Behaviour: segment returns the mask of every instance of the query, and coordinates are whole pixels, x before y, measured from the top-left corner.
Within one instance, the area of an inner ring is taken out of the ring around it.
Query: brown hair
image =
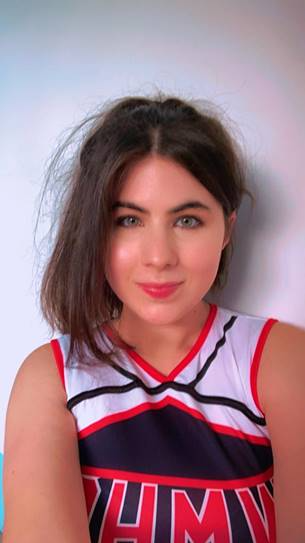
[[[112,363],[113,350],[107,354],[96,334],[102,323],[120,315],[122,304],[110,287],[105,278],[105,262],[112,220],[112,207],[128,170],[136,161],[150,154],[158,154],[174,160],[188,170],[199,182],[203,184],[222,206],[225,219],[240,206],[242,197],[247,191],[240,159],[235,143],[228,131],[216,116],[187,101],[171,96],[159,95],[155,97],[127,97],[114,102],[90,119],[90,127],[75,155],[64,185],[64,196],[60,210],[59,221],[54,248],[44,273],[41,288],[41,305],[43,314],[53,329],[71,335],[70,354],[77,352],[80,360],[84,353],[84,345],[95,358]],[[223,251],[213,288],[223,287],[226,278],[229,258],[232,247],[230,243]],[[61,176],[60,167],[65,148],[72,140],[68,140],[57,153],[49,169],[48,180]],[[86,120],[80,129],[88,125]],[[80,130],[75,130],[73,135],[79,134]]]

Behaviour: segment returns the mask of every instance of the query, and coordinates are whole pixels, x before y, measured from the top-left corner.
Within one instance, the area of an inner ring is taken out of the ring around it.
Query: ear
[[[225,234],[222,249],[224,249],[228,244],[231,238],[234,226],[235,223],[237,218],[237,214],[235,210],[225,219]]]

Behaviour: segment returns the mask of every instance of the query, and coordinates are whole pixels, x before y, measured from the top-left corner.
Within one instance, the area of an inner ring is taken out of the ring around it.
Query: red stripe
[[[252,395],[256,406],[263,415],[265,415],[260,404],[257,389],[257,378],[262,354],[264,346],[270,331],[272,327],[277,322],[277,319],[268,319],[265,324],[262,330],[258,340],[256,348],[251,365],[250,376],[250,382]]]
[[[58,369],[59,375],[63,385],[65,392],[67,392],[66,389],[65,381],[64,368],[64,363],[63,356],[60,345],[57,339],[53,339],[50,343],[53,351],[55,361]]]
[[[108,469],[104,469],[87,466],[81,466],[81,471],[83,475],[89,475],[114,480],[124,480],[139,483],[150,483],[173,487],[177,486],[185,488],[189,487],[194,488],[223,489],[239,489],[252,487],[265,482],[271,479],[273,475],[273,468],[271,467],[266,471],[255,476],[238,479],[226,480],[220,480],[200,479],[159,475]]]
[[[204,343],[208,335],[213,323],[216,316],[217,310],[217,306],[211,303],[208,316],[206,321],[195,343],[189,352],[175,368],[171,371],[169,375],[165,375],[160,372],[156,369],[148,362],[132,349],[127,349],[128,353],[143,370],[156,380],[160,382],[166,382],[175,379],[179,373],[181,373],[186,366],[191,362],[200,349]]]
[[[158,410],[170,405],[174,406],[182,411],[187,413],[196,419],[204,422],[214,431],[220,434],[228,435],[245,440],[254,444],[270,446],[270,441],[268,438],[249,434],[221,424],[213,423],[206,419],[201,412],[182,403],[174,398],[168,396],[156,403],[150,402],[146,402],[131,409],[108,416],[92,424],[78,432],[78,438],[81,439],[109,425],[129,419],[144,412],[151,410]]]

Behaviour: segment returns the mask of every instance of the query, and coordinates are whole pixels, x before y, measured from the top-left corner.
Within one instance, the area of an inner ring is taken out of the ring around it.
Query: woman
[[[119,100],[96,118],[81,147],[68,178],[56,242],[42,282],[42,308],[47,321],[63,335],[38,349],[22,363],[12,390],[7,417],[4,484],[6,508],[4,541],[75,543],[127,541],[146,542],[254,542],[302,543],[305,539],[304,409],[305,405],[305,331],[274,320],[243,315],[206,303],[207,292],[224,284],[233,228],[242,196],[247,192],[235,145],[218,119],[177,98],[162,97],[150,98],[132,97]]]

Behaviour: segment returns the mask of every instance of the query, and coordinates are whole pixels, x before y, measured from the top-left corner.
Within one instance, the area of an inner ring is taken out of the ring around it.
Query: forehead
[[[157,204],[160,206],[170,203],[181,203],[182,200],[191,199],[200,199],[207,203],[217,202],[210,192],[187,170],[182,166],[173,160],[165,157],[157,156],[148,156],[134,164],[128,172],[119,193],[119,199],[146,203]]]

